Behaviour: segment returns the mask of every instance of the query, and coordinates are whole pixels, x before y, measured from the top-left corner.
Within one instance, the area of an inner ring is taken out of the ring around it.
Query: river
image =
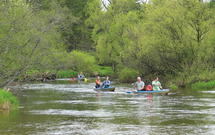
[[[87,83],[70,80],[72,79],[60,79],[56,81],[44,83],[38,83],[24,84],[19,88],[15,87],[11,87],[11,92],[17,96],[20,101],[20,105],[19,109],[10,111],[4,111],[0,112],[0,134],[75,134],[92,135],[96,134],[100,135],[127,134],[161,135],[176,134],[215,134],[215,91],[200,91],[180,89],[176,90],[171,90],[168,96],[156,95],[141,95],[127,94],[126,92],[132,90],[132,85],[113,82],[111,84],[116,86],[115,92],[103,92],[97,93],[92,88],[94,85],[94,78],[89,78]]]

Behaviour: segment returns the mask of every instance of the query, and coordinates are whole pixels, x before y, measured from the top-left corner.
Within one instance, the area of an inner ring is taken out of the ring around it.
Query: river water
[[[176,134],[215,134],[215,91],[200,91],[179,89],[177,90],[171,90],[168,96],[160,95],[141,95],[127,94],[126,92],[132,90],[132,85],[128,84],[123,84],[112,82],[112,85],[117,86],[115,92],[95,92],[92,88],[94,85],[94,77],[85,82],[71,81],[71,79],[61,79],[56,81],[45,83],[39,83],[25,84],[18,88],[12,87],[11,92],[17,96],[20,101],[20,106],[18,110],[0,112],[0,134],[84,134],[92,135],[96,134],[100,135],[127,134],[161,135]]]

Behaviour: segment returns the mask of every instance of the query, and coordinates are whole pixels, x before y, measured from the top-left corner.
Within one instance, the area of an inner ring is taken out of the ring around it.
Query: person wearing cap
[[[141,78],[139,77],[137,77],[137,81],[138,80],[135,84],[134,86],[134,90],[142,91],[146,91],[145,90],[144,88],[145,84],[142,80],[141,82]]]

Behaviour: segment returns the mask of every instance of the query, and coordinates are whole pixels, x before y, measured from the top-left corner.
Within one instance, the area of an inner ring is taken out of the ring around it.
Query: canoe
[[[86,79],[83,77],[79,78],[76,79]]]
[[[154,91],[134,91],[135,94],[166,94],[167,95],[168,94],[170,90],[168,89],[162,89],[164,90]]]
[[[96,88],[94,86],[94,90],[97,91],[114,91],[115,90],[115,86],[111,86],[106,88],[100,88],[102,89]]]

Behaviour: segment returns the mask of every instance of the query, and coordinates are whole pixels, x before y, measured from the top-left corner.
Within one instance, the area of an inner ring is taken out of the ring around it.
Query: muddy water
[[[71,81],[70,79],[63,79],[52,82],[44,83],[24,84],[18,89],[12,88],[12,92],[20,99],[20,108],[17,110],[0,112],[0,134],[89,134],[87,135],[96,134],[106,135],[119,134],[134,134],[155,135],[159,134],[163,135],[170,134],[215,134],[215,91],[209,91],[179,90],[171,91],[168,96],[154,95],[139,95],[127,94],[126,92],[131,90],[132,86],[128,84],[112,83],[116,88],[115,92],[105,92],[97,93],[92,88],[94,85],[94,79],[90,78],[87,83],[75,81]],[[31,86],[28,90],[27,86]]]

